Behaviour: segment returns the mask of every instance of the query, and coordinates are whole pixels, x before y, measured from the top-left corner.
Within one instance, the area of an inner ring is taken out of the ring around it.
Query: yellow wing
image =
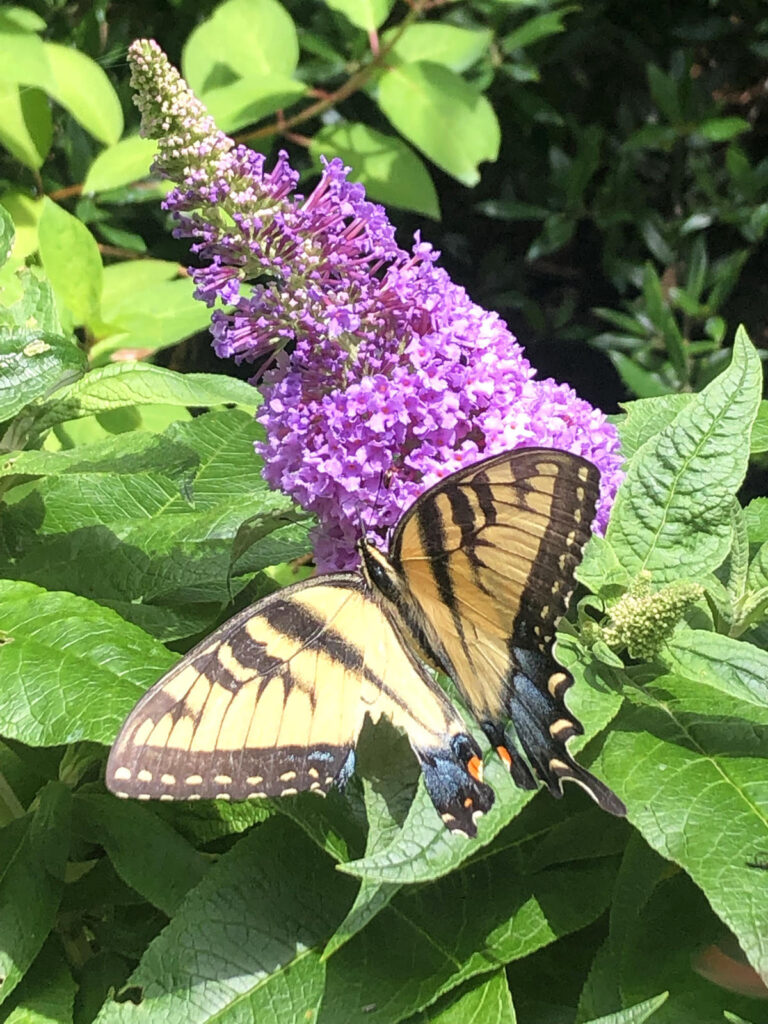
[[[343,787],[354,767],[354,747],[367,714],[375,721],[383,714],[405,731],[419,759],[431,797],[449,828],[475,834],[475,817],[491,807],[494,793],[482,782],[481,753],[452,704],[401,643],[398,634],[358,574],[334,574],[296,584],[266,598],[233,618],[200,644],[145,694],[130,714],[112,748],[107,767],[107,786],[119,796],[166,800],[216,798],[238,800],[288,795],[305,789],[325,793],[334,783]]]
[[[563,695],[574,679],[555,662],[552,653],[556,625],[566,609],[575,583],[574,572],[587,542],[599,492],[599,473],[591,463],[567,452],[528,447],[482,461],[447,478],[420,497],[397,526],[388,556],[404,590],[398,606],[420,647],[452,677],[519,784],[531,788],[536,784],[503,727],[510,716],[529,761],[557,796],[564,777],[582,784],[602,807],[614,813],[624,813],[624,807],[615,795],[574,761],[566,751],[566,740],[584,730],[564,704]]]

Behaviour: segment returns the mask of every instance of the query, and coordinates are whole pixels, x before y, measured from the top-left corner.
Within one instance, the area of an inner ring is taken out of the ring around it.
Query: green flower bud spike
[[[633,659],[647,661],[651,660],[670,636],[687,610],[704,596],[704,587],[697,583],[683,581],[670,584],[653,592],[651,588],[651,573],[644,571],[637,576],[630,588],[610,609],[610,622],[602,631],[602,640],[611,647],[625,647]]]

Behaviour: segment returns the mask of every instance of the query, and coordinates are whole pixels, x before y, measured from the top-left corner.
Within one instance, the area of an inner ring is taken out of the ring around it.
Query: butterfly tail
[[[419,760],[429,796],[448,829],[474,838],[477,832],[477,819],[492,807],[494,800],[493,790],[482,781],[482,762],[480,749],[468,734],[458,734],[451,737],[450,746],[415,751]]]
[[[492,746],[506,767],[516,785],[520,788],[526,790],[536,790],[538,785],[528,765],[507,731],[497,723],[487,721],[482,723],[482,727]]]
[[[539,777],[545,782],[553,796],[561,798],[563,781],[567,780],[579,784],[603,810],[620,817],[626,814],[626,806],[607,786],[576,762],[567,751],[566,744],[571,737],[583,734],[583,726],[567,709],[562,696],[573,682],[572,677],[551,662],[546,675],[536,684],[526,673],[516,672],[507,691],[506,702],[507,710],[514,723],[516,733],[528,760]]]

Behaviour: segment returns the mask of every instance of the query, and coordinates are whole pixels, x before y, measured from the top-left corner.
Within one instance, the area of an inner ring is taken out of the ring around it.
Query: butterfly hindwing
[[[358,574],[333,574],[288,587],[240,613],[187,654],[185,658],[145,694],[128,717],[112,749],[107,768],[107,784],[117,795],[160,800],[219,798],[237,800],[286,795],[307,789],[324,793],[334,784],[343,785],[354,766],[354,747],[367,714],[375,721],[383,714],[405,731],[419,759],[430,795],[448,827],[474,835],[476,815],[490,809],[494,794],[482,781],[480,751],[451,703],[402,643],[398,633]]]
[[[606,787],[577,764],[566,750],[567,739],[584,731],[563,700],[573,678],[555,662],[552,654],[556,625],[566,609],[575,583],[574,572],[589,536],[599,491],[599,473],[591,463],[566,452],[528,447],[487,459],[448,477],[421,496],[398,524],[390,548],[390,561],[403,589],[396,604],[420,647],[452,677],[519,784],[527,789],[536,784],[503,726],[510,717],[529,763],[557,796],[564,777],[580,783],[606,811],[623,814],[623,805]]]

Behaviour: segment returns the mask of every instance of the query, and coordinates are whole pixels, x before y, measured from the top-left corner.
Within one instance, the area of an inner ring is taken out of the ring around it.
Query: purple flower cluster
[[[198,296],[216,308],[213,314],[214,343],[218,354],[252,362],[271,353],[271,367],[259,383],[265,400],[259,416],[267,437],[258,447],[265,460],[264,477],[318,517],[314,555],[321,571],[356,565],[355,543],[362,522],[381,537],[416,497],[437,480],[485,456],[521,446],[541,445],[569,450],[595,462],[602,476],[597,528],[604,527],[621,476],[618,438],[604,416],[564,385],[533,379],[534,371],[501,318],[480,308],[436,265],[437,253],[417,238],[411,252],[399,248],[383,208],[366,200],[363,187],[347,181],[347,170],[337,159],[326,164],[318,186],[306,199],[294,192],[297,177],[281,154],[272,172],[265,172],[264,158],[220,134],[155,43],[140,41],[130,51],[144,132],[161,138],[156,167],[180,183],[164,202],[177,220],[177,233],[193,237],[203,268],[193,271]]]

